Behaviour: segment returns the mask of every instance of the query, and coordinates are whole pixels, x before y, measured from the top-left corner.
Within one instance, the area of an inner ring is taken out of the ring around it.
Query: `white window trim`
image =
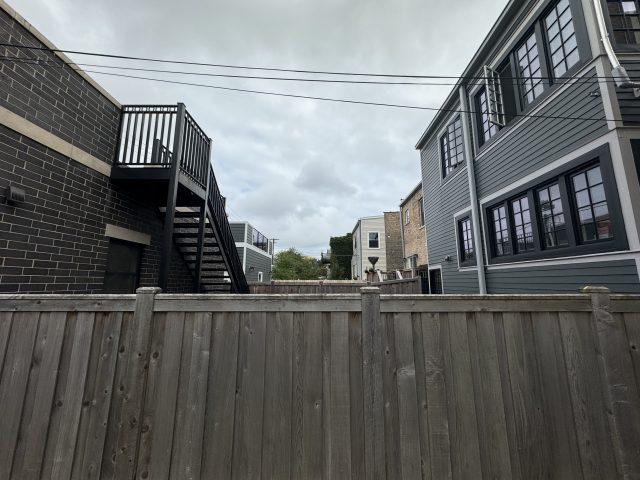
[[[369,251],[370,250],[377,250],[381,249],[381,238],[380,231],[368,231],[367,234],[368,243],[367,243]],[[378,247],[370,247],[371,243],[370,234],[371,234],[374,233],[378,235]]]

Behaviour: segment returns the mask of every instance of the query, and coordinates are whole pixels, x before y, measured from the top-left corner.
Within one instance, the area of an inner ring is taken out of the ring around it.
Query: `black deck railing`
[[[119,143],[115,161],[115,167],[136,168],[170,168],[179,157],[180,173],[203,189],[213,225],[219,246],[224,252],[225,262],[235,291],[239,293],[248,293],[248,287],[226,214],[224,198],[221,194],[210,163],[211,147],[211,140],[182,105],[162,106],[137,106],[123,106],[121,121]],[[177,144],[181,155],[176,155],[175,148]]]
[[[230,246],[235,254],[229,255],[227,268],[232,280],[235,284],[234,287],[237,293],[248,293],[249,289],[239,256],[235,247],[235,241],[226,215],[225,198],[221,195],[212,167],[209,170],[209,187],[207,200],[212,217],[211,221],[217,223],[217,230],[221,238],[217,239],[219,243]]]
[[[170,167],[172,163],[175,142],[178,110],[178,106],[125,106],[122,113],[120,142],[116,162],[116,166],[137,167]],[[190,114],[185,113],[180,166],[180,172],[206,190],[207,170],[209,160],[211,141]]]

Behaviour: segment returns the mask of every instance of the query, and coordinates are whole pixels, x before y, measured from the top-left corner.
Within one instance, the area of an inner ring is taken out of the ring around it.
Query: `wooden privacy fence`
[[[362,294],[328,295],[181,296],[156,294],[153,289],[141,289],[137,296],[0,296],[0,478],[237,479],[269,478],[278,479],[351,478],[386,479],[637,478],[640,474],[640,356],[640,296],[609,296],[607,289],[592,289],[589,294],[554,296],[381,296],[376,288],[364,288]]]
[[[305,281],[303,280],[291,281],[275,280],[269,283],[250,283],[250,292],[254,294],[334,294],[359,293],[361,288],[371,286],[380,288],[380,294],[421,294],[421,280],[418,276],[414,278],[399,280],[392,280],[379,283],[374,283],[363,281],[354,281],[326,280],[322,281],[314,280]]]

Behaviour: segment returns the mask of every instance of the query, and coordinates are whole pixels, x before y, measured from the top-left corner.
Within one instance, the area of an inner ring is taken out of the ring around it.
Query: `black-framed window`
[[[512,254],[509,227],[507,219],[507,210],[505,205],[501,205],[491,210],[491,217],[493,224],[493,243],[495,256],[503,256]]]
[[[628,246],[624,222],[616,185],[615,176],[608,147],[604,145],[591,153],[569,162],[564,168],[555,170],[524,186],[522,190],[498,199],[484,209],[485,232],[489,246],[490,261],[497,263],[513,261],[522,261],[625,250]]]
[[[424,208],[423,202],[423,198],[420,198],[419,202],[419,209],[420,225],[421,227],[425,225]]]
[[[520,87],[520,95],[524,105],[531,104],[544,90],[544,86],[538,46],[535,31],[527,39],[516,51],[516,59],[519,71]]]
[[[622,45],[640,45],[640,6],[638,0],[607,0],[609,15],[613,29],[613,35],[616,43]]]
[[[476,258],[472,225],[470,216],[468,216],[457,221],[460,266],[467,265],[475,263]]]
[[[369,232],[368,235],[368,247],[372,249],[375,249],[380,248],[379,243],[379,232]]]
[[[545,18],[544,23],[553,74],[554,78],[560,78],[572,67],[578,63],[580,56],[571,7],[568,0],[560,0],[550,11]]]
[[[498,126],[491,122],[487,92],[485,86],[475,95],[475,103],[478,121],[479,131],[479,141],[481,145],[490,140],[499,130]]]
[[[516,253],[532,251],[535,247],[532,220],[528,194],[511,201],[511,211],[514,234],[514,245]]]
[[[595,165],[581,172],[574,174],[571,178],[572,188],[578,213],[577,218],[579,229],[580,240],[585,243],[590,242],[609,239],[613,237],[611,219],[600,167],[599,165]]]
[[[443,171],[443,178],[448,175],[464,162],[464,152],[462,126],[461,119],[458,115],[447,127],[445,132],[442,136],[440,140],[441,151]]]
[[[515,41],[511,50],[493,69],[488,65],[478,75],[485,79],[484,85],[474,91],[470,101],[474,110],[474,129],[476,146],[479,150],[493,139],[515,119],[524,117],[523,113],[531,109],[550,94],[559,85],[563,83],[561,79],[572,75],[591,58],[590,42],[580,0],[546,0],[548,5],[541,14],[524,25],[526,33]],[[500,93],[494,97],[486,94],[487,88]]]
[[[537,193],[541,226],[544,245],[545,248],[552,248],[566,246],[569,244],[565,214],[565,210],[560,192],[560,185],[556,182],[538,190]]]

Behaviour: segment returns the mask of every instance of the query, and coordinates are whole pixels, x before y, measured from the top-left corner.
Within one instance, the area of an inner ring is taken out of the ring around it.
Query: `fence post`
[[[610,429],[619,474],[624,478],[637,478],[640,474],[640,397],[634,377],[634,371],[624,324],[621,318],[611,315],[611,301],[609,289],[604,287],[585,287],[581,292],[590,294],[594,321],[596,326],[603,393],[607,410]]]
[[[141,434],[145,431],[142,424],[147,384],[148,366],[150,353],[150,347],[155,298],[156,294],[161,292],[161,288],[149,287],[137,288],[134,314],[132,321],[130,339],[124,350],[124,357],[122,361],[126,362],[127,373],[120,387],[121,395],[120,400],[120,417],[117,422],[125,424],[129,427],[121,430],[118,440],[118,449],[116,453],[116,472],[130,471],[137,465]]]
[[[380,309],[380,289],[376,287],[361,287],[362,317],[363,380],[363,395],[365,458],[365,479],[385,478],[384,408],[383,387],[383,362],[382,323]]]

